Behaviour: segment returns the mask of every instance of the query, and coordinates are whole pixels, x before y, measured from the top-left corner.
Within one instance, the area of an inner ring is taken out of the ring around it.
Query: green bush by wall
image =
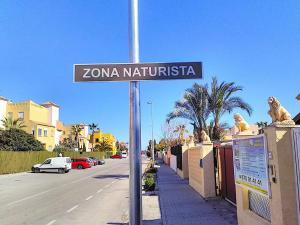
[[[30,171],[32,166],[35,164],[41,163],[46,159],[50,157],[57,157],[57,152],[39,151],[16,152],[14,151],[0,151],[0,174],[7,174],[28,171]],[[104,152],[84,152],[81,154],[78,152],[64,152],[63,155],[67,157],[75,158],[88,156],[92,156],[100,159],[109,158],[109,153],[107,154]]]

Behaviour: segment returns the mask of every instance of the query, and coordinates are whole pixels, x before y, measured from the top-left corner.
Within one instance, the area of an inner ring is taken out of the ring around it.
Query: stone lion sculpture
[[[211,142],[210,138],[203,129],[201,132],[201,136],[202,142]]]
[[[272,96],[268,98],[268,102],[270,109],[268,112],[268,113],[272,119],[272,124],[282,124],[291,125],[295,125],[295,122],[293,121],[291,116],[289,112],[282,106],[281,105],[278,99]]]
[[[300,95],[299,93],[296,97],[297,100],[300,100]]]
[[[234,115],[235,125],[238,129],[239,132],[243,132],[249,130],[250,128],[249,124],[248,124],[242,116],[238,113],[237,113]]]

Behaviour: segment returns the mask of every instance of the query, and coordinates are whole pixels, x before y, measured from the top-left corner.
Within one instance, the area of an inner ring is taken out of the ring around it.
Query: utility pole
[[[150,111],[151,109],[151,121],[152,133],[151,148],[151,153],[153,161],[155,160],[154,147],[155,149],[154,142],[154,135],[153,130],[154,130],[153,115],[153,105],[152,101],[150,101],[146,103],[149,104],[151,108]]]
[[[130,179],[129,214],[129,225],[142,225],[142,219],[141,178],[141,133],[140,96],[140,92],[139,81],[130,81],[129,92],[129,97],[130,121],[129,132],[130,136],[129,138],[130,172]],[[138,0],[129,0],[129,58],[131,63],[139,63],[139,42],[138,19]]]

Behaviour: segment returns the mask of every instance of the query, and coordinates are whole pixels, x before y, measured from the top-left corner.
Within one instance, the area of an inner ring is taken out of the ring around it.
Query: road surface
[[[66,174],[44,173],[35,174],[33,173],[26,173],[11,175],[0,175],[0,225],[91,225],[120,224],[128,221],[128,199],[129,159],[116,159],[114,160],[108,159],[105,165],[101,165],[83,170],[73,170]]]

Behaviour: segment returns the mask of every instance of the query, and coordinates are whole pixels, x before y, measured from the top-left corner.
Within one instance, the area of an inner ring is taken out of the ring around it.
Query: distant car
[[[42,164],[37,164],[32,167],[32,172],[36,173],[41,172],[51,172],[66,173],[70,171],[72,167],[71,165],[72,163],[70,157],[52,157],[54,158],[49,158],[45,160]]]
[[[121,156],[123,157],[121,158],[127,158],[128,154],[127,156],[127,152],[122,152]]]
[[[90,168],[93,164],[93,162],[88,158],[79,158],[75,159],[72,159],[72,169],[81,169]]]
[[[105,160],[101,159],[98,161],[99,165],[104,165],[105,164]]]
[[[98,164],[98,159],[94,157],[87,157],[93,162],[93,166],[99,165]]]
[[[117,154],[113,155],[109,158],[116,159],[122,159],[122,156]]]
[[[101,165],[105,164],[105,161],[100,159],[98,159],[95,157],[88,157],[97,163],[95,164],[97,165]]]

